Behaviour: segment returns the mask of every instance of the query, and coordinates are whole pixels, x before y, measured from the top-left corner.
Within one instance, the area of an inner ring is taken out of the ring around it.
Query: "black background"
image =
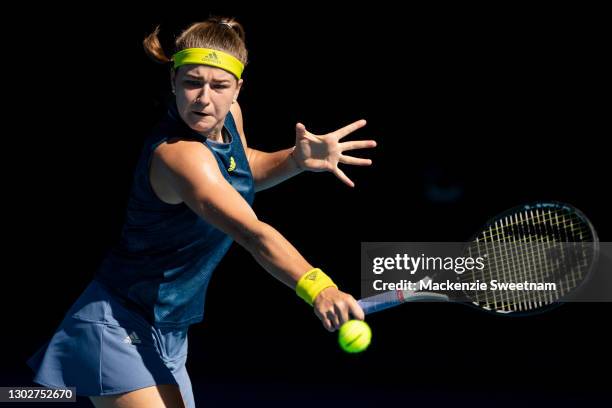
[[[244,25],[250,55],[240,99],[249,146],[267,152],[293,146],[297,121],[319,135],[364,117],[369,124],[348,139],[376,138],[378,148],[354,154],[374,159],[371,168],[343,168],[357,187],[346,187],[330,173],[306,173],[256,196],[254,208],[259,218],[277,228],[311,263],[326,270],[342,289],[359,297],[359,250],[362,241],[464,241],[492,215],[519,204],[536,200],[563,200],[581,209],[594,223],[602,241],[610,241],[609,196],[609,74],[599,10],[482,8],[345,6],[342,11],[310,3],[214,8],[186,3],[142,12],[104,6],[37,9],[21,15],[8,37],[24,69],[12,64],[4,83],[14,92],[5,133],[6,274],[7,326],[2,330],[5,354],[0,385],[33,385],[25,360],[51,336],[64,314],[90,280],[103,255],[119,235],[133,171],[144,136],[163,112],[169,89],[168,68],[152,63],[142,52],[141,40],[158,24],[167,43],[187,25],[212,15],[234,16]],[[491,316],[459,305],[413,304],[367,318],[374,334],[372,345],[363,355],[346,355],[336,346],[336,335],[326,332],[309,307],[257,265],[245,250],[235,244],[218,268],[208,288],[205,321],[190,328],[188,366],[198,403],[208,407],[261,403],[270,405],[367,406],[389,401],[431,405],[474,402],[535,404],[592,402],[610,397],[609,369],[610,365],[609,304],[568,304],[541,316],[514,319]],[[435,191],[459,191],[449,199]]]

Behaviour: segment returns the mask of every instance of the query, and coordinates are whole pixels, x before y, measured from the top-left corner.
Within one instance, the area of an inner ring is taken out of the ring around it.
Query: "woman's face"
[[[237,98],[243,81],[237,79],[230,73],[222,69],[205,65],[185,65],[178,68],[176,73],[172,72],[172,82],[175,90],[178,112],[185,123],[192,129],[206,137],[216,137],[221,131],[226,116],[232,104]]]

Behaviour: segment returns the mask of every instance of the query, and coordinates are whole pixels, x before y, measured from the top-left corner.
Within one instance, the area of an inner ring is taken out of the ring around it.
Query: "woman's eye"
[[[191,86],[200,86],[201,83],[198,81],[192,80],[189,80],[185,81],[185,83]]]
[[[220,85],[214,85],[212,86],[216,89],[225,89],[229,86],[222,84],[218,84]]]

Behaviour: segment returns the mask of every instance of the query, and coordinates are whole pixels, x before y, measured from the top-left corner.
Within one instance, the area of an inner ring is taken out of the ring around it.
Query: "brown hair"
[[[182,32],[175,40],[174,49],[172,55],[177,52],[187,48],[210,48],[222,51],[232,55],[242,62],[246,67],[248,54],[245,44],[245,34],[242,25],[232,18],[216,17],[212,17],[202,22],[194,23]],[[145,51],[150,58],[159,63],[164,64],[171,62],[164,51],[158,38],[159,30],[159,26],[157,26],[154,31],[145,38],[143,42]]]

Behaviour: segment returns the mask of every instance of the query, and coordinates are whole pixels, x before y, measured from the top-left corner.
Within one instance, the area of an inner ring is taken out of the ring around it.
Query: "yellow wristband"
[[[303,275],[298,281],[296,285],[296,294],[312,306],[319,293],[324,289],[332,286],[338,288],[336,284],[319,268],[314,268]]]

